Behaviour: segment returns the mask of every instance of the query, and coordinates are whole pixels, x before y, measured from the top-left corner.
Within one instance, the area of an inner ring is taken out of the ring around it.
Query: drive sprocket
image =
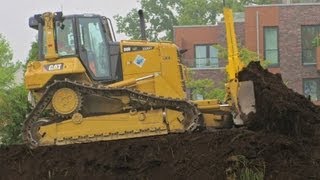
[[[57,115],[61,117],[68,118],[72,116],[75,113],[79,112],[80,108],[81,110],[82,102],[82,97],[80,93],[70,88],[59,88],[54,94],[51,102],[53,109]]]

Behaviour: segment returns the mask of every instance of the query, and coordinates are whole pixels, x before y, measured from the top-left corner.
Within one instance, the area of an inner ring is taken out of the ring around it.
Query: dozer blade
[[[238,114],[234,120],[234,123],[237,125],[242,125],[246,123],[247,115],[252,112],[255,113],[256,111],[255,105],[255,101],[254,86],[252,81],[243,81],[239,83],[238,98],[238,102],[240,110],[239,114]]]

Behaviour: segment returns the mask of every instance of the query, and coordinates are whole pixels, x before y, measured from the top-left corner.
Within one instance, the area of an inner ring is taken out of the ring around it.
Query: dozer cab
[[[25,75],[25,83],[29,93],[28,98],[34,108],[25,120],[23,128],[23,136],[26,143],[32,148],[45,145],[57,145],[130,138],[159,135],[171,133],[190,132],[206,129],[226,128],[231,126],[233,121],[243,123],[243,117],[254,110],[254,101],[253,86],[251,82],[238,82],[237,73],[244,67],[238,57],[231,10],[225,12],[229,56],[227,69],[228,79],[226,87],[227,97],[224,103],[214,100],[191,101],[186,99],[185,86],[185,75],[186,69],[180,62],[180,54],[177,46],[169,42],[148,42],[145,37],[143,12],[139,10],[142,40],[116,41],[110,19],[94,14],[71,15],[65,16],[60,12],[54,13],[49,12],[33,16],[29,20],[29,27],[38,30],[39,59],[28,63]]]

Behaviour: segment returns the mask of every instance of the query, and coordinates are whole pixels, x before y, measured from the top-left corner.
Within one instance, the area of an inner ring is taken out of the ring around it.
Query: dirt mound
[[[6,179],[43,179],[67,177],[72,178],[93,178],[91,177],[130,179],[134,178],[141,179],[162,179],[166,178],[173,179],[224,179],[239,169],[230,163],[231,158],[243,156],[250,162],[256,161],[261,163],[265,166],[264,170],[268,179],[281,178],[285,177],[290,178],[302,179],[306,177],[320,177],[320,168],[315,159],[311,155],[311,149],[304,147],[303,143],[294,139],[274,134],[266,134],[238,129],[225,131],[207,133],[185,134],[176,134],[164,136],[96,143],[53,147],[42,147],[35,150],[30,150],[24,146],[13,146],[0,149],[0,170],[1,178]]]
[[[257,113],[249,116],[249,129],[243,128],[189,134],[173,134],[162,136],[114,141],[62,146],[42,147],[32,150],[23,145],[0,148],[0,179],[48,179],[55,178],[59,179],[67,177],[71,179],[161,179],[223,179],[235,177],[248,177],[252,171],[256,177],[263,173],[266,179],[320,179],[320,133],[316,128],[320,118],[320,110],[304,97],[287,88],[283,82],[280,75],[274,75],[263,69],[256,63],[252,63],[239,74],[241,80],[252,80],[255,86],[256,106]]]
[[[249,119],[251,121],[249,128],[253,130],[263,130],[270,131],[292,136],[309,136],[314,134],[315,129],[314,125],[320,123],[320,109],[302,95],[301,95],[286,87],[285,83],[283,82],[280,74],[273,74],[262,68],[258,62],[251,62],[244,70],[239,73],[239,80],[244,81],[249,80],[253,81],[256,101],[256,113],[251,115]]]

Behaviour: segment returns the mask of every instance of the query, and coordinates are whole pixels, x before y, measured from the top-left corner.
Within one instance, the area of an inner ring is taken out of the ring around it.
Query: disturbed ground
[[[320,120],[320,110],[304,97],[287,88],[283,82],[280,75],[274,75],[263,69],[256,63],[252,63],[238,75],[241,80],[250,80],[254,81],[256,101],[256,114],[250,114],[247,128],[236,128],[229,130],[223,130],[215,132],[206,132],[190,134],[172,134],[163,136],[75,145],[51,147],[42,147],[32,150],[22,145],[0,148],[0,179],[42,179],[59,178],[67,176],[71,179],[89,179],[93,177],[105,179],[162,179],[166,178],[175,179],[231,179],[243,175],[243,169],[249,169],[264,173],[265,179],[320,179],[320,133],[318,129]]]
[[[265,164],[266,177],[269,179],[298,179],[311,178],[318,179],[320,176],[320,168],[319,164],[320,156],[313,156],[311,146],[305,146],[303,141],[301,142],[289,137],[276,134],[272,134],[256,133],[251,131],[236,129],[238,130],[224,131],[213,133],[206,133],[174,135],[128,140],[77,145],[53,147],[42,147],[35,150],[30,150],[24,146],[16,146],[0,149],[0,170],[1,178],[6,179],[49,179],[55,177],[60,178],[66,176],[76,178],[89,178],[93,176],[104,178],[116,178],[125,179],[129,178],[146,179],[162,179],[166,178],[173,179],[225,179],[227,175],[235,171],[229,161],[230,158],[241,155],[246,157],[249,160],[257,160]]]

